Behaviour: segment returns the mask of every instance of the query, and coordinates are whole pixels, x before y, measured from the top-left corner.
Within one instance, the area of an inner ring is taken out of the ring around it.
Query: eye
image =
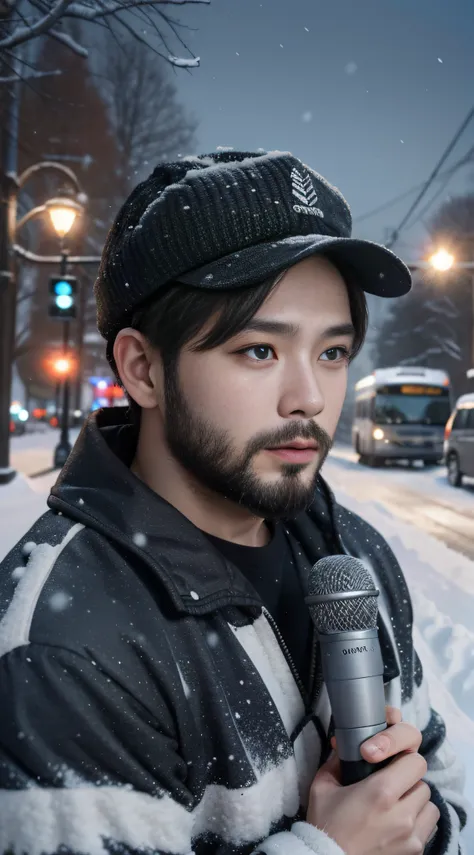
[[[350,356],[349,352],[347,348],[342,346],[337,347],[333,347],[325,351],[320,357],[322,361],[337,362],[348,361]]]
[[[274,350],[271,346],[262,344],[261,345],[257,345],[246,348],[238,352],[243,355],[247,355],[253,361],[269,361],[274,358],[275,354]]]

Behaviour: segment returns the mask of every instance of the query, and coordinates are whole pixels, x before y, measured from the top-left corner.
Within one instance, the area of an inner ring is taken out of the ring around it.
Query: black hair
[[[130,326],[143,334],[151,346],[159,351],[163,362],[165,381],[176,372],[180,351],[195,339],[193,349],[198,352],[212,349],[223,344],[241,331],[260,308],[282,278],[283,273],[260,284],[229,290],[204,289],[173,282],[136,310],[130,322]],[[365,293],[355,281],[353,275],[346,269],[343,274],[346,280],[352,321],[355,329],[354,345],[350,355],[353,360],[364,344],[368,323],[368,313]],[[129,398],[132,418],[139,421],[141,407]],[[114,342],[109,342],[109,359],[117,379],[121,382],[112,352]],[[211,318],[216,319],[209,329],[208,325]],[[207,327],[202,337],[195,338]]]

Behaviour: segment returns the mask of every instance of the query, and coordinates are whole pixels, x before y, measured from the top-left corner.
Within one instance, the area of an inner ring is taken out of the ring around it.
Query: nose
[[[301,418],[310,419],[318,415],[324,409],[324,396],[313,365],[305,361],[293,366],[285,374],[278,407],[280,418]]]

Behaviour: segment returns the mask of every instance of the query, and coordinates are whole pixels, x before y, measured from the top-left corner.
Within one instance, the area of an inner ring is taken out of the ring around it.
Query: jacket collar
[[[112,408],[92,414],[84,426],[71,455],[51,492],[48,503],[51,508],[101,533],[108,539],[143,561],[166,589],[175,608],[182,614],[204,614],[228,606],[261,607],[261,603],[252,586],[242,574],[215,549],[203,533],[175,508],[146,486],[129,468],[136,443],[136,431],[128,419],[128,408]],[[333,531],[332,495],[321,478],[314,504],[311,510],[312,523],[305,513],[288,523],[297,537],[300,529],[316,524]]]

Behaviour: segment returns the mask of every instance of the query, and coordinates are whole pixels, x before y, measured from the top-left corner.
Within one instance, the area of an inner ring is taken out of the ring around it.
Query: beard
[[[313,500],[319,472],[332,446],[331,436],[314,422],[294,419],[278,430],[259,433],[250,439],[241,453],[236,450],[227,431],[221,429],[199,414],[191,410],[180,388],[176,370],[167,371],[165,386],[165,436],[169,449],[182,468],[204,487],[245,508],[258,517],[268,520],[277,520],[294,517],[309,507]],[[281,477],[275,483],[268,483],[256,474],[253,468],[253,458],[261,450],[291,442],[299,438],[316,441],[319,447],[318,465],[311,479],[307,481],[300,477],[309,464],[281,464]]]

